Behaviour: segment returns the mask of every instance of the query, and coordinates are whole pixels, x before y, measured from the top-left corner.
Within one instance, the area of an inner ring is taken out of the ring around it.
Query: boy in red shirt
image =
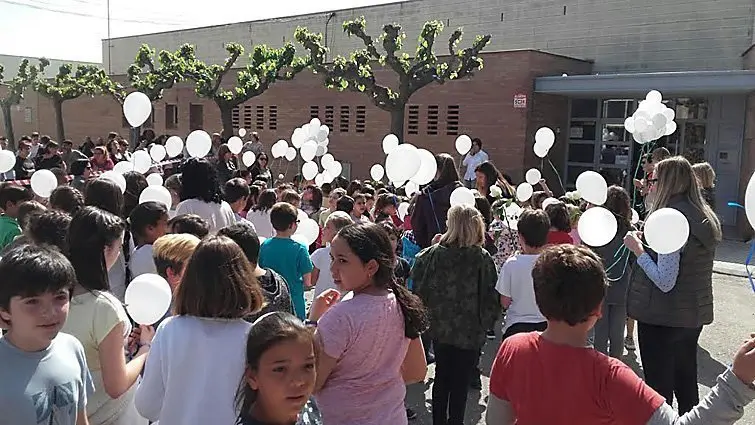
[[[606,276],[599,257],[587,248],[570,245],[556,245],[543,250],[532,271],[537,305],[548,322],[546,331],[518,334],[503,341],[493,365],[490,377],[490,394],[486,419],[488,425],[591,425],[595,424],[650,425],[682,424],[729,425],[742,417],[745,405],[755,399],[755,333],[744,344],[735,357],[732,367],[718,377],[717,384],[700,404],[680,418],[670,405],[622,362],[587,347],[587,334],[601,315],[601,306],[606,290]]]

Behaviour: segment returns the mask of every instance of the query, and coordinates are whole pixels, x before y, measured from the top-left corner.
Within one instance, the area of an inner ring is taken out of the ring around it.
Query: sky
[[[39,57],[100,63],[102,59],[102,39],[106,39],[108,33],[107,0],[0,0],[0,54],[30,57]],[[213,0],[201,3],[197,0],[110,0],[110,32],[112,37],[127,36],[196,27],[279,17],[395,2],[396,0],[297,0],[277,1],[255,0]],[[198,7],[186,7],[194,4]]]

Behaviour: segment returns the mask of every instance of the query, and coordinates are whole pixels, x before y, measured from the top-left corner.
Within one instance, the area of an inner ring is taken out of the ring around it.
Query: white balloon
[[[138,92],[131,92],[125,99],[123,105],[123,113],[129,124],[133,127],[139,127],[149,118],[152,113],[152,104],[149,98],[144,93]]]
[[[393,134],[389,134],[384,137],[382,143],[382,147],[385,154],[388,155],[396,148],[397,148],[399,144],[399,140],[397,136]]]
[[[143,150],[139,150],[134,152],[132,156],[131,161],[133,163],[134,171],[143,174],[149,171],[152,166],[152,159],[149,153]]]
[[[327,146],[318,144],[317,147],[315,156],[320,157],[326,154],[328,150]]]
[[[667,119],[668,122],[673,121],[675,117],[675,111],[672,109],[667,107],[666,106],[662,112],[662,113]]]
[[[318,146],[314,140],[308,140],[301,146],[300,151],[301,158],[305,161],[312,161],[316,154]]]
[[[311,162],[305,162],[302,167],[302,174],[304,178],[304,179],[309,180],[313,179],[317,174],[319,170],[318,171],[318,167],[316,163],[309,161]]]
[[[530,185],[534,185],[538,184],[542,177],[540,170],[539,170],[535,168],[531,168],[526,172],[525,177],[526,182],[530,184]]]
[[[291,236],[291,239],[307,247],[309,246],[307,238],[302,234],[295,234]]]
[[[153,161],[160,163],[165,158],[167,154],[165,146],[157,144],[154,144],[150,149],[150,150],[149,154]]]
[[[319,118],[312,118],[309,124],[309,130],[310,128],[309,135],[312,137],[316,137],[316,136],[320,130],[322,124]]]
[[[291,161],[293,161],[296,157],[296,149],[293,147],[288,147],[286,152],[285,155],[286,160]]]
[[[370,174],[373,181],[380,181],[384,176],[384,169],[382,165],[380,164],[375,164],[371,167],[370,172]]]
[[[318,131],[316,139],[318,143],[319,143],[327,139],[329,134],[329,127],[326,125],[321,125]]]
[[[326,183],[331,183],[335,178],[335,177],[330,171],[326,169],[321,174],[323,177],[323,181]]]
[[[254,163],[256,159],[254,152],[250,151],[246,151],[242,156],[242,163],[247,167],[251,167]]]
[[[385,171],[389,180],[394,183],[408,180],[416,174],[420,167],[419,155],[416,147],[408,143],[404,143],[393,149],[386,159]]]
[[[410,197],[419,191],[419,185],[416,183],[412,181],[408,181],[405,185],[404,187],[405,193],[407,197]]]
[[[455,147],[457,151],[460,155],[465,155],[471,150],[472,144],[471,138],[467,135],[461,135],[456,139],[455,143]]]
[[[555,142],[555,134],[551,128],[547,127],[541,127],[536,131],[535,138],[535,142],[538,143],[543,144],[548,150],[552,147]]]
[[[149,185],[151,185],[162,186],[163,182],[163,177],[158,173],[150,173],[146,178],[147,181]]]
[[[624,122],[624,128],[630,133],[634,133],[636,130],[635,125],[634,118],[635,117],[631,116],[627,118],[626,118]]]
[[[746,215],[751,226],[755,228],[755,172],[751,177],[746,188],[745,195],[744,204]]]
[[[618,227],[616,217],[608,210],[602,207],[593,207],[586,210],[580,217],[577,228],[580,238],[584,244],[594,247],[601,247],[611,242],[616,235]]]
[[[308,219],[308,214],[304,211],[300,209],[297,209],[297,219],[301,222],[302,222],[307,219]]]
[[[644,132],[652,123],[642,117],[639,117],[635,118],[635,132]]]
[[[669,121],[666,125],[665,129],[664,130],[664,135],[668,136],[669,135],[673,134],[677,129],[677,125],[675,121]]]
[[[532,186],[528,183],[524,182],[517,186],[516,191],[517,199],[521,202],[525,202],[529,200],[533,194],[534,190]]]
[[[473,192],[469,189],[465,187],[458,187],[451,193],[450,198],[450,206],[461,205],[466,205],[475,206],[475,197]]]
[[[324,140],[320,141],[317,142],[319,146],[327,147],[329,144],[329,138],[325,138]]]
[[[659,91],[655,90],[650,90],[652,91],[648,92],[645,99],[650,102],[655,103],[661,103],[663,99],[662,95]]]
[[[397,212],[400,219],[402,220],[405,218],[408,213],[409,207],[410,207],[409,203],[403,202],[398,206]]]
[[[186,148],[189,155],[196,158],[204,158],[211,151],[212,141],[210,136],[205,130],[194,130],[188,135],[186,142]]]
[[[321,187],[325,182],[322,173],[320,173],[315,176],[314,181],[316,186]]]
[[[338,161],[334,161],[330,163],[329,163],[327,168],[326,169],[331,176],[332,176],[334,180],[336,177],[340,176],[343,170],[342,168],[342,164]]]
[[[58,186],[57,178],[53,172],[47,169],[42,169],[34,172],[31,177],[31,188],[35,194],[43,198],[48,198],[53,190]]]
[[[320,161],[323,168],[327,169],[329,164],[335,161],[333,155],[328,153],[328,154],[323,155]]]
[[[240,137],[234,136],[232,136],[228,141],[227,143],[228,147],[231,152],[231,153],[236,154],[236,155],[240,153],[243,147],[243,142]]]
[[[297,229],[295,233],[303,236],[307,242],[307,246],[313,244],[318,238],[320,229],[318,223],[310,218],[306,218],[305,220],[300,220]]]
[[[607,198],[607,184],[603,176],[594,171],[584,171],[576,178],[576,189],[580,194],[581,198],[594,205],[603,205]]]
[[[135,169],[134,164],[130,161],[122,161],[115,164],[113,170],[111,170],[119,174],[124,174],[128,172],[135,171]]]
[[[549,149],[546,144],[540,143],[536,143],[534,146],[533,150],[536,156],[540,158],[543,158],[548,155]]]
[[[167,281],[159,275],[155,274],[147,273],[138,276],[131,281],[126,289],[124,303],[130,317],[137,323],[143,325],[153,325],[164,317],[170,307],[172,299],[171,289]]]
[[[639,216],[638,212],[634,209],[631,210],[632,215],[631,220],[631,224],[637,224],[639,221]]]
[[[546,207],[550,205],[562,203],[558,199],[551,197],[544,199],[541,206],[541,207],[544,211]]]
[[[687,242],[690,232],[688,220],[682,213],[675,209],[671,208],[662,208],[650,214],[644,222],[643,234],[649,246],[658,254],[669,254],[680,250]]]
[[[15,165],[16,161],[16,156],[12,151],[6,150],[0,150],[0,172],[4,173],[9,171],[13,169]]]
[[[293,131],[291,141],[293,146],[298,149],[306,141],[308,137],[308,131],[302,128],[298,128]]]
[[[271,153],[274,158],[280,158],[285,156],[289,149],[288,143],[284,140],[280,140],[275,143],[271,149]],[[295,152],[294,155],[295,158]]]
[[[182,139],[177,136],[172,136],[167,139],[165,146],[167,154],[171,159],[177,156],[182,153],[184,145]]]
[[[666,126],[668,121],[666,117],[663,113],[658,113],[654,115],[652,119],[652,123],[655,128],[665,129]]]
[[[437,172],[437,163],[434,156],[430,151],[423,149],[418,149],[417,152],[419,158],[420,166],[417,172],[410,180],[418,185],[422,185],[430,183],[434,179]]]
[[[286,177],[282,174],[279,174],[278,176],[278,180],[282,180]]]
[[[643,135],[645,134],[636,131],[632,136],[636,143],[641,144],[641,145],[646,143],[650,140]]]
[[[241,137],[243,137],[247,134],[247,130],[244,128],[240,128],[238,131],[238,135]]]
[[[172,197],[168,189],[160,185],[151,185],[144,189],[141,193],[139,197],[139,204],[152,201],[164,204],[169,211],[172,205]]]
[[[125,177],[119,172],[113,170],[104,172],[103,174],[98,177],[101,179],[109,180],[115,183],[120,189],[122,193],[125,193],[126,188],[126,184]]]

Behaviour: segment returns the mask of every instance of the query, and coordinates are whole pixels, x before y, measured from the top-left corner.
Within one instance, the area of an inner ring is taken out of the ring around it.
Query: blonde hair
[[[165,235],[157,239],[153,245],[153,258],[158,274],[164,278],[167,278],[167,270],[170,266],[174,271],[179,272],[191,257],[195,249],[200,242],[199,238],[191,234],[182,233],[180,234],[171,234]]]
[[[656,192],[649,212],[651,213],[667,206],[672,196],[678,195],[682,196],[702,213],[706,222],[711,226],[716,240],[720,241],[722,237],[721,222],[702,196],[700,185],[694,173],[693,168],[687,159],[681,156],[675,156],[662,160],[656,164],[655,175],[658,180],[656,184]]]
[[[482,246],[484,242],[485,226],[483,218],[481,214],[474,206],[468,205],[455,205],[448,211],[447,222],[448,229],[441,237],[440,244],[447,246],[459,247]]]
[[[715,187],[715,179],[716,177],[715,172],[712,167],[708,162],[693,164],[692,168],[695,175],[701,188],[705,189],[709,189]]]
[[[336,231],[338,231],[343,228],[349,225],[354,224],[354,222],[350,215],[342,211],[333,211],[327,218],[325,222],[325,227],[332,223]]]

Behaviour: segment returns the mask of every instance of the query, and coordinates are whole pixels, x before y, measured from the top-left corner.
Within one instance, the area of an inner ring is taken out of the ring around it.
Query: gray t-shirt
[[[4,338],[0,338],[0,407],[0,425],[75,425],[78,411],[85,409],[87,398],[94,390],[83,347],[75,337],[60,332],[53,340],[47,349],[39,352],[24,352],[12,345]]]

